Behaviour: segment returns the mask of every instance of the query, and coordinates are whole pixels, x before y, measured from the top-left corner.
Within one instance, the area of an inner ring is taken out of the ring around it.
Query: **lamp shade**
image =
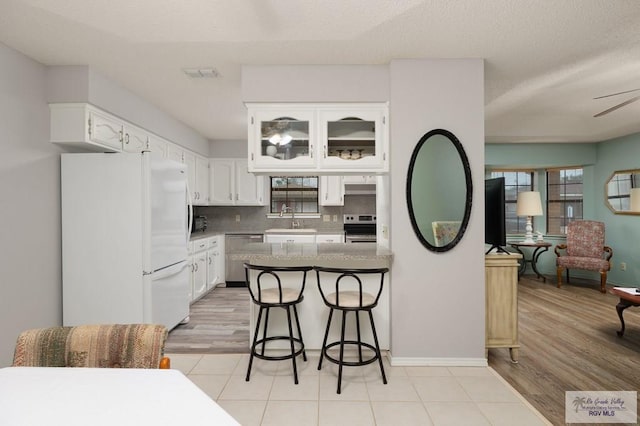
[[[518,194],[516,206],[516,214],[519,216],[539,216],[543,214],[540,196],[540,193],[537,191],[526,191],[524,192],[519,192]]]
[[[640,212],[640,188],[631,188],[630,193],[630,211],[635,212]]]

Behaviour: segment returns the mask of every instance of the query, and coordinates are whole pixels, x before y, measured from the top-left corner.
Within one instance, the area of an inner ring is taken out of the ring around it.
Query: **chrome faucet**
[[[299,228],[299,223],[295,218],[295,213],[292,207],[287,206],[285,203],[283,203],[281,209],[280,213],[280,217],[283,217],[283,214],[287,213],[287,211],[291,213],[292,220],[291,225],[291,229]]]

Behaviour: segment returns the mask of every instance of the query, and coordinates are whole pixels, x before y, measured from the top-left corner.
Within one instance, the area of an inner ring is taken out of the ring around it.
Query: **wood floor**
[[[519,283],[519,317],[520,357],[518,365],[511,363],[507,349],[490,349],[488,363],[554,425],[564,424],[565,408],[565,391],[614,391],[619,390],[640,391],[640,308],[629,308],[624,313],[626,328],[624,337],[619,338],[615,332],[621,328],[615,307],[619,299],[610,294],[599,293],[599,283],[572,278],[572,284],[564,284],[562,289],[556,288],[555,279],[549,279],[544,283],[532,277],[523,276]]]
[[[179,325],[170,331],[165,347],[165,353],[171,353],[218,354],[223,353],[248,353],[249,337],[249,305],[250,301],[247,289],[240,287],[222,287],[218,286],[192,305],[190,311],[190,320],[187,324]]]
[[[599,293],[599,283],[572,278],[572,283],[558,290],[552,277],[545,284],[531,276],[523,276],[519,283],[519,318],[520,352],[519,363],[511,364],[508,349],[490,349],[488,363],[554,425],[564,425],[564,406],[565,390],[614,390],[640,391],[640,308],[630,308],[625,311],[626,332],[622,339],[615,334],[620,325],[615,309],[618,299],[612,295]],[[167,353],[248,353],[248,319],[249,299],[246,288],[218,287],[192,306],[190,323],[178,326],[170,332],[165,349]]]

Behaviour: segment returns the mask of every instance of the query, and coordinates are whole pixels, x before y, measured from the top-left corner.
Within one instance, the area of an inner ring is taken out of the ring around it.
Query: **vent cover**
[[[217,78],[221,76],[217,69],[209,67],[210,68],[183,68],[183,72],[189,77],[194,79],[209,78]]]

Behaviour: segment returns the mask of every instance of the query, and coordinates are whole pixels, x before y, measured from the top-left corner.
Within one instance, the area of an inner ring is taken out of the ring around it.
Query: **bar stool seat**
[[[375,362],[379,363],[383,383],[387,385],[387,381],[382,362],[382,358],[376,331],[372,311],[377,305],[382,291],[384,280],[384,275],[388,272],[388,268],[347,269],[339,268],[313,267],[317,275],[318,287],[324,302],[330,309],[318,365],[318,370],[322,369],[322,362],[324,358],[339,366],[337,392],[341,393],[342,374],[343,366],[364,366]],[[340,339],[332,342],[327,342],[330,330],[334,310],[342,311],[342,318]],[[362,341],[359,315],[360,311],[368,313],[373,339],[373,344]],[[356,322],[356,340],[346,338],[346,312],[354,312]],[[358,357],[356,361],[345,360],[344,355],[346,346],[357,348]],[[329,354],[329,350],[339,345],[339,356],[337,357]],[[371,352],[370,357],[363,356],[363,349]]]
[[[291,359],[293,367],[294,383],[298,384],[296,357],[302,354],[303,360],[307,361],[297,310],[297,306],[303,299],[303,294],[306,282],[307,272],[314,269],[310,266],[290,267],[281,267],[261,266],[245,263],[245,280],[253,303],[259,306],[259,310],[253,338],[250,347],[250,357],[245,381],[249,381],[254,357],[265,360],[272,361]],[[285,310],[287,315],[288,335],[276,335],[268,336],[269,313],[271,308],[281,308]],[[283,340],[289,341],[290,353],[283,355],[275,355],[265,354],[266,343]],[[292,324],[291,311],[293,312],[298,333],[298,337],[294,336]],[[281,279],[286,276],[286,282],[290,287],[284,286]],[[258,338],[261,327],[262,327],[262,337]],[[264,315],[264,325],[262,320]]]

